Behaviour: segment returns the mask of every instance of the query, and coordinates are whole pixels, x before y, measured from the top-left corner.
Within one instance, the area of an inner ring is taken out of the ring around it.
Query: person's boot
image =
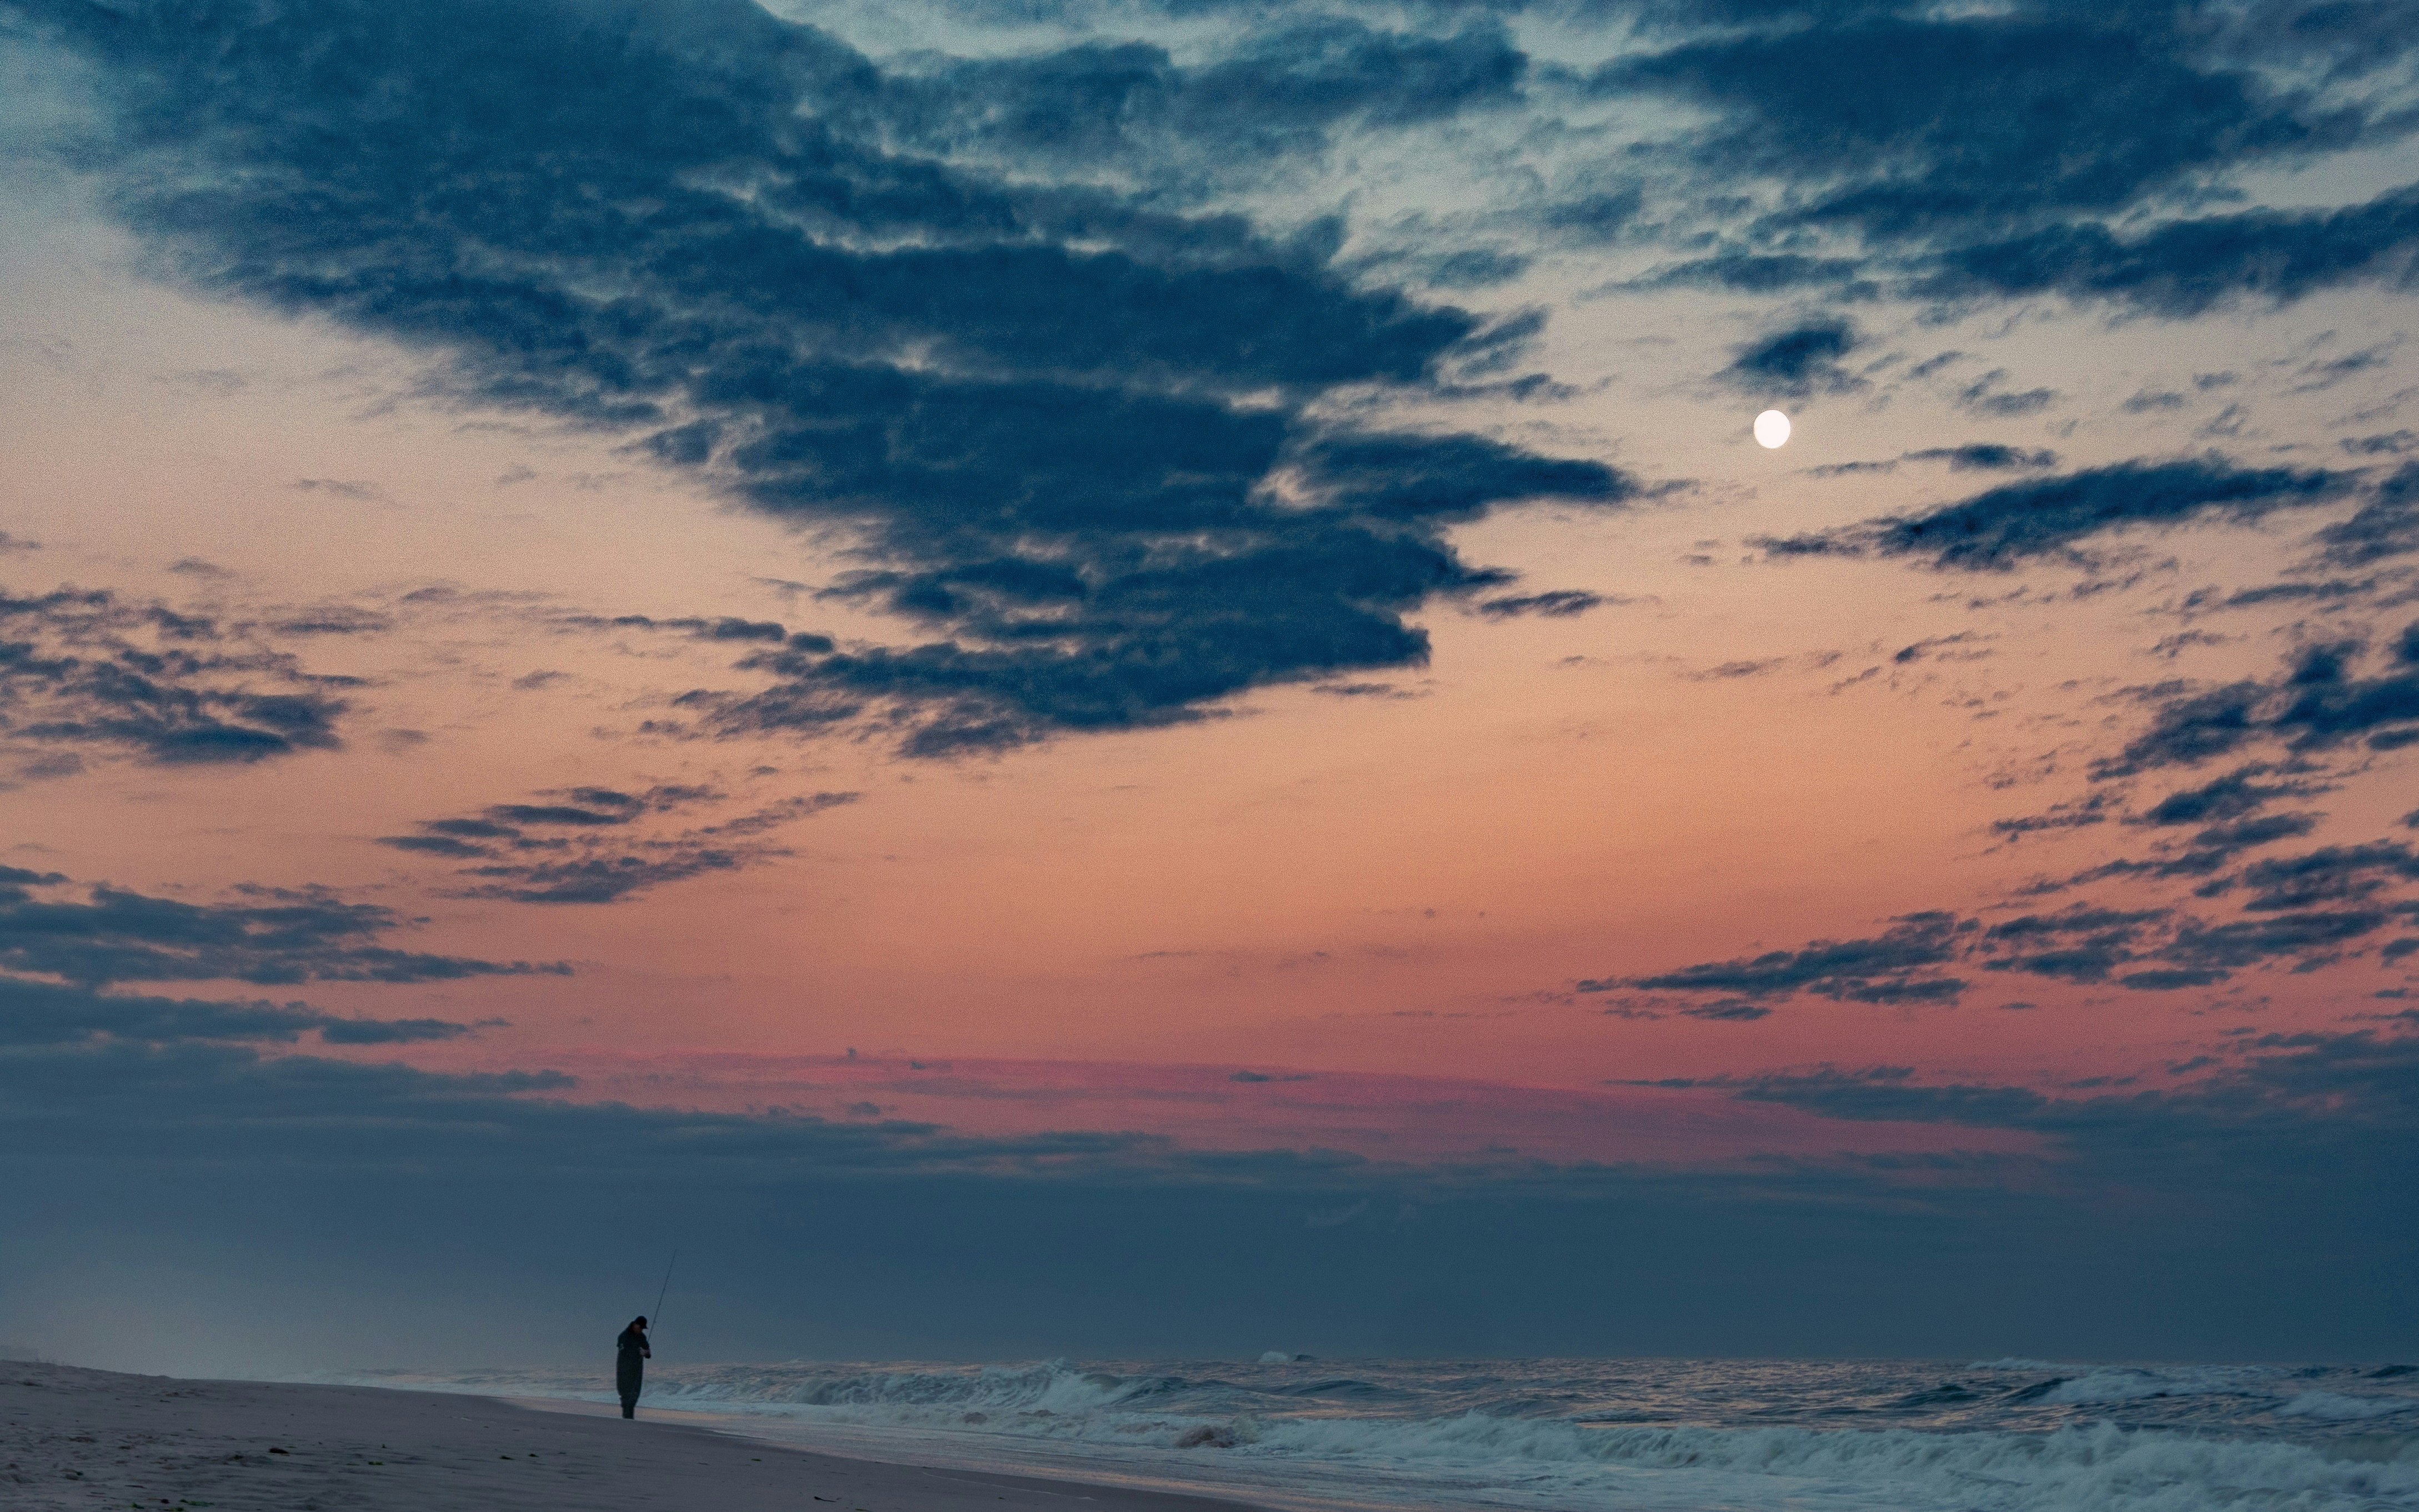
[[[631,1419],[635,1417],[635,1402],[625,1399],[623,1404],[622,1414],[625,1419]]]

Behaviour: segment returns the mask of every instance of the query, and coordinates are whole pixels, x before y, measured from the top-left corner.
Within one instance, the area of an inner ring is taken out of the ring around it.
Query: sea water
[[[1970,1363],[1597,1360],[1439,1362],[1330,1361],[1273,1352],[1254,1363],[821,1364],[659,1365],[649,1371],[645,1405],[725,1414],[728,1430],[799,1447],[917,1464],[985,1468],[1187,1490],[1305,1512],[1420,1507],[1556,1511],[2030,1512],[2419,1509],[2419,1371],[2409,1365],[2151,1365],[2002,1360]],[[492,1371],[438,1374],[381,1372],[346,1377],[360,1383],[611,1401],[609,1372]]]

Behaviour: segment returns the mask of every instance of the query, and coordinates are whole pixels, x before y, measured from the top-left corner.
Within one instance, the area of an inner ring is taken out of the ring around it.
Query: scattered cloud
[[[1503,596],[1479,601],[1474,607],[1477,612],[1490,618],[1504,619],[1527,616],[1556,618],[1572,617],[1607,605],[1621,605],[1630,601],[1582,590],[1554,590],[1533,594]]]
[[[2273,680],[2244,680],[2221,686],[2165,685],[2136,691],[2153,712],[2149,728],[2092,770],[2101,778],[2123,777],[2165,766],[2194,764],[2267,740],[2299,751],[2320,750],[2358,739],[2380,750],[2407,744],[2419,724],[2419,622],[2413,622],[2381,655],[2369,658],[2378,663],[2377,675],[2363,677],[2355,671],[2366,649],[2357,640],[2307,646],[2289,658],[2282,674]]]
[[[93,988],[117,982],[236,980],[267,985],[321,980],[393,982],[443,981],[479,976],[568,973],[567,966],[498,962],[403,950],[378,942],[415,923],[380,905],[348,903],[324,889],[237,888],[238,902],[200,905],[94,884],[77,901],[65,876],[0,867],[0,969]]]
[[[1762,338],[1743,348],[1720,376],[1729,385],[1749,393],[1797,397],[1851,392],[1863,382],[1841,366],[1841,360],[1861,344],[1853,325],[1843,320],[1822,320],[1796,326]]]
[[[162,764],[245,763],[339,746],[338,723],[350,707],[342,691],[359,686],[354,678],[308,673],[295,656],[263,640],[254,629],[99,590],[62,589],[30,596],[0,594],[0,736],[17,745],[69,747],[82,752],[116,751]]]
[[[702,874],[741,870],[793,854],[760,838],[790,823],[858,799],[854,792],[828,792],[790,797],[713,824],[667,828],[649,821],[728,797],[702,785],[659,785],[638,793],[595,787],[577,787],[538,795],[554,802],[492,804],[478,815],[425,821],[416,834],[381,837],[377,843],[401,851],[465,863],[455,871],[465,882],[452,889],[453,896],[533,903],[610,903]]]
[[[2033,558],[2070,552],[2084,541],[2120,529],[2216,519],[2244,522],[2281,510],[2331,502],[2353,486],[2350,476],[2318,470],[2241,469],[2213,455],[2204,459],[2165,463],[2130,463],[2005,486],[1934,510],[1795,538],[1753,537],[1749,544],[1778,557],[1831,554],[1929,558],[1933,567],[1972,570],[2007,569]]]

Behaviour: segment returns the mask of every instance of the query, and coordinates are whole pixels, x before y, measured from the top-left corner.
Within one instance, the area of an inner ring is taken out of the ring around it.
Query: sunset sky
[[[0,1336],[90,1363],[232,1371],[575,1358],[683,1254],[687,1357],[1645,1352],[2385,1357],[2419,1343],[2419,6],[1813,0],[0,0]]]

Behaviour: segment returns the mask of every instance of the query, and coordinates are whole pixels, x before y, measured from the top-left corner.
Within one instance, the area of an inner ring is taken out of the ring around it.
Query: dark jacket
[[[638,1396],[641,1386],[645,1359],[651,1357],[651,1349],[646,1335],[635,1326],[624,1328],[617,1340],[617,1393],[625,1397]]]

